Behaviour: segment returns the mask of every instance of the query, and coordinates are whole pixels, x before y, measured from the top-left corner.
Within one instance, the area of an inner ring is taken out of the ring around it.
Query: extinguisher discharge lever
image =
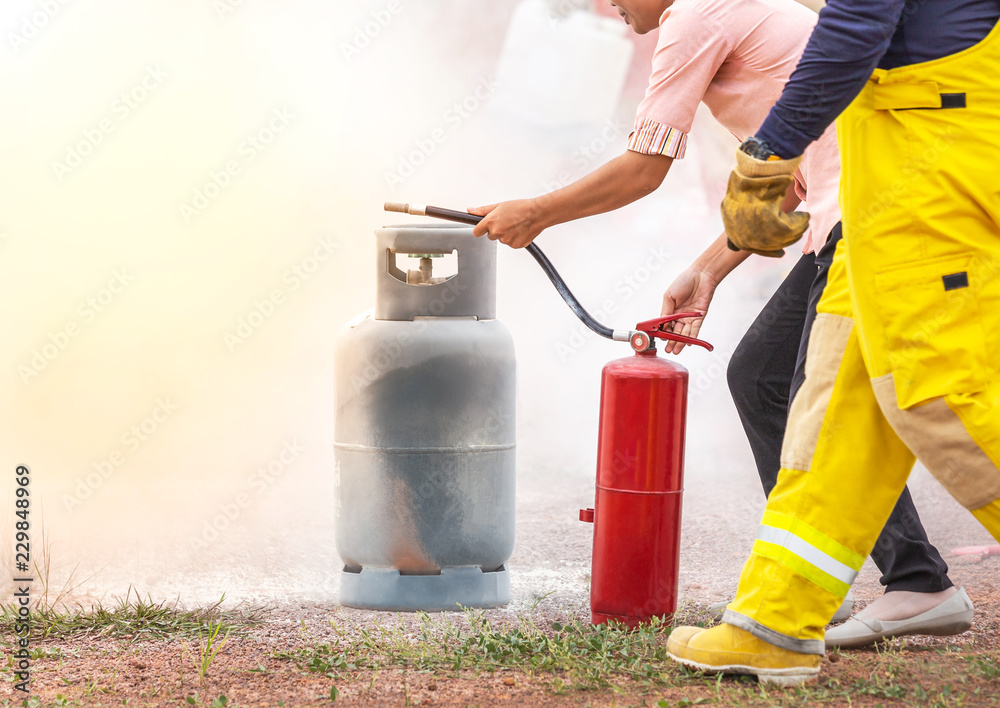
[[[699,339],[678,334],[663,328],[668,324],[686,318],[704,317],[704,313],[694,312],[682,312],[641,322],[636,325],[636,330],[631,341],[633,348],[637,351],[644,351],[636,347],[636,335],[643,334],[647,335],[650,339],[655,338],[680,342],[685,344],[701,346],[711,352],[715,348],[709,343]]]

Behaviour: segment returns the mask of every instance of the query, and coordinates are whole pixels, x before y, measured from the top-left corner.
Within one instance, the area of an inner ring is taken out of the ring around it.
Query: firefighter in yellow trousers
[[[1000,62],[1000,8],[996,2],[929,0],[914,5],[899,0],[830,0],[795,73],[759,132],[742,145],[723,209],[727,232],[736,247],[775,255],[801,235],[803,219],[779,212],[781,185],[787,185],[805,146],[851,101],[837,123],[843,166],[841,196],[844,230],[813,325],[806,363],[806,380],[792,403],[782,453],[782,467],[733,600],[718,627],[706,630],[683,627],[672,632],[668,650],[674,659],[696,669],[758,675],[761,680],[791,685],[816,677],[824,650],[824,628],[845,595],[905,485],[915,456],[1000,542],[1000,178],[1000,88],[995,75]]]

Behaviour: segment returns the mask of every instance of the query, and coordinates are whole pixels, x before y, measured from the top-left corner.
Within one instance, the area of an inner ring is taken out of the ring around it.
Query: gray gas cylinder
[[[376,232],[376,301],[374,314],[357,318],[338,334],[335,352],[335,501],[337,549],[343,561],[340,603],[355,607],[394,610],[447,610],[461,606],[494,607],[510,601],[510,583],[505,564],[513,548],[515,521],[515,364],[512,337],[495,317],[496,243],[472,236],[471,227],[413,225],[383,228]],[[448,278],[434,274],[434,264],[457,252],[457,273]],[[396,253],[418,256],[420,268],[404,271],[396,266]]]

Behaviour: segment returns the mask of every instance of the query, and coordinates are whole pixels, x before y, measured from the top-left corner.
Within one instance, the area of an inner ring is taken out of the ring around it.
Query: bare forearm
[[[695,261],[692,268],[706,272],[713,278],[715,282],[719,283],[752,254],[746,251],[732,251],[727,244],[727,236],[725,231]],[[794,190],[794,184],[788,191],[782,205],[782,209],[787,212],[794,210],[801,202]]]
[[[727,246],[727,235],[723,232],[695,261],[691,267],[709,274],[715,282],[719,283],[748,258],[751,254],[745,251],[733,251]]]
[[[670,168],[673,159],[660,155],[647,155],[627,151],[574,183],[536,199],[541,212],[541,220],[547,227],[576,219],[612,211],[627,205],[647,195],[659,187]]]

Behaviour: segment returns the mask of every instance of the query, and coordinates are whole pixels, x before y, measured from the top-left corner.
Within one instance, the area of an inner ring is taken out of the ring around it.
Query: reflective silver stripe
[[[820,570],[848,585],[852,584],[858,572],[813,546],[801,538],[786,530],[761,524],[756,539],[780,546],[784,548]]]
[[[825,652],[825,644],[823,640],[815,640],[799,639],[785,635],[767,627],[746,616],[726,608],[722,618],[722,622],[743,629],[756,637],[775,646],[795,652],[824,656]]]

